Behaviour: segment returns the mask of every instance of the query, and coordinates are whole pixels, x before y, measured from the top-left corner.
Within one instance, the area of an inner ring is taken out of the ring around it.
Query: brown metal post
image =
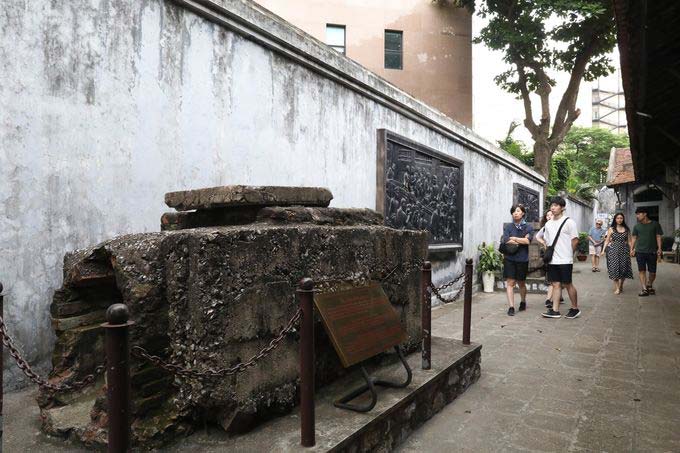
[[[108,449],[108,453],[122,453],[130,451],[131,436],[130,427],[130,398],[131,394],[129,370],[130,359],[129,348],[129,327],[135,323],[129,320],[129,311],[127,306],[123,304],[113,304],[108,309],[106,315],[107,323],[101,325],[105,328],[106,367],[107,375]]]
[[[422,356],[421,369],[426,370],[431,369],[431,289],[432,275],[431,262],[425,260],[421,274],[421,314],[422,336]]]
[[[3,376],[4,368],[4,346],[0,342],[0,442],[1,442],[3,431],[3,399],[4,389],[3,384],[4,374]],[[4,320],[4,302],[3,287],[2,283],[0,283],[0,317]],[[1,445],[0,450],[1,452]]]
[[[464,305],[463,324],[463,344],[469,346],[470,342],[471,314],[472,294],[473,259],[469,258],[466,260],[465,273]]]
[[[300,308],[302,312],[300,332],[300,395],[301,445],[305,447],[311,447],[315,445],[315,419],[314,396],[314,368],[315,364],[314,337],[314,320],[313,283],[312,279],[305,278],[300,281],[297,292]]]

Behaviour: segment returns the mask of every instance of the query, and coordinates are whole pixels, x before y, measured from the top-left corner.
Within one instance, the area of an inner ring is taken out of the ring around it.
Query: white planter
[[[494,292],[494,273],[489,271],[487,271],[482,273],[483,291],[483,292],[487,293],[491,293]]]

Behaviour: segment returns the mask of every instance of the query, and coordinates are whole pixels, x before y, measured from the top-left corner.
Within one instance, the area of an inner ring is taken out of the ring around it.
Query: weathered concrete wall
[[[406,353],[416,351],[421,343],[420,270],[427,253],[427,233],[389,228],[379,224],[381,217],[374,211],[325,208],[261,208],[255,222],[243,224],[238,218],[232,225],[126,235],[66,256],[63,287],[56,292],[51,307],[57,337],[50,376],[52,384],[78,381],[104,363],[102,324],[107,306],[118,301],[126,304],[135,323],[130,329],[130,347],[143,346],[149,353],[196,371],[226,369],[255,356],[277,336],[298,310],[294,292],[302,277],[312,277],[317,291],[327,293],[378,282],[397,312],[407,337],[402,345]],[[150,448],[194,428],[197,420],[218,424],[230,433],[246,431],[261,421],[286,412],[295,405],[299,370],[299,334],[285,335],[277,349],[244,372],[211,380],[193,380],[171,375],[135,356],[130,360],[133,441]],[[102,379],[86,390],[58,393],[41,392],[39,399],[43,429],[53,435],[71,437],[91,446],[106,443],[106,409]],[[318,318],[315,342],[315,383],[320,387],[346,374]],[[294,214],[312,213],[313,219],[305,220]],[[283,219],[271,213],[290,213]]]
[[[574,220],[578,228],[579,232],[588,232],[590,228],[594,226],[594,218],[593,205],[582,200],[567,195],[566,200],[567,204],[565,214]]]
[[[35,3],[19,0],[8,0],[0,17],[0,98],[0,278],[10,294],[5,298],[7,322],[32,363],[45,363],[53,344],[48,307],[53,291],[60,286],[63,254],[123,233],[157,231],[165,191],[230,184],[323,186],[335,193],[334,207],[376,207],[376,130],[384,127],[465,162],[465,246],[463,252],[435,264],[435,283],[463,270],[463,256],[475,256],[478,243],[497,239],[511,201],[513,181],[538,190],[543,179],[506,153],[255,5],[237,0],[219,0],[224,10],[206,10],[205,17],[220,17],[227,25],[219,25],[189,10],[194,1],[79,0]],[[10,382],[17,381],[16,366],[5,373]]]

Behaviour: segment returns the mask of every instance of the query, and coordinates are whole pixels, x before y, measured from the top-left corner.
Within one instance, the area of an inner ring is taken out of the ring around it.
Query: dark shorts
[[[528,266],[528,262],[517,262],[506,259],[504,259],[503,272],[503,278],[506,279],[510,278],[519,281],[525,281],[527,276]]]
[[[636,259],[638,267],[639,272],[649,271],[651,273],[656,273],[657,263],[657,253],[652,253],[636,252]]]
[[[562,264],[554,265],[550,264],[548,267],[547,276],[547,280],[551,282],[557,282],[565,284],[569,284],[572,283],[572,278],[573,264]]]

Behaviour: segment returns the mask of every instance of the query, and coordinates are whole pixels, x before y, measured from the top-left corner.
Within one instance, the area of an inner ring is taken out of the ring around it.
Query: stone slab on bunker
[[[233,185],[165,193],[165,201],[166,205],[179,211],[187,211],[201,209],[209,209],[227,207],[254,206],[301,206],[328,207],[333,197],[332,193],[327,188],[311,187],[259,186]]]

